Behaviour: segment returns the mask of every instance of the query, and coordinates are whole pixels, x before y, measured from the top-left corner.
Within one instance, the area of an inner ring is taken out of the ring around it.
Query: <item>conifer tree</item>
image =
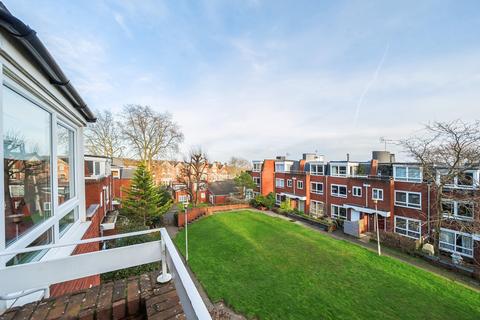
[[[170,198],[164,193],[159,193],[159,188],[156,187],[153,181],[153,178],[145,163],[141,163],[137,168],[134,174],[130,188],[127,192],[127,197],[123,205],[125,212],[135,219],[142,220],[144,226],[160,225],[162,215],[170,209],[172,203]]]

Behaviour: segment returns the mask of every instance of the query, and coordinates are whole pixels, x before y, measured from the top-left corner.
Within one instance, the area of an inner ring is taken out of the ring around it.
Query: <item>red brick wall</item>
[[[124,200],[127,196],[127,192],[126,192],[130,187],[131,183],[131,179],[113,179],[113,196],[114,198]]]
[[[265,196],[272,192],[275,192],[275,176],[274,178],[275,161],[273,160],[264,160],[262,168],[261,177],[261,194]]]
[[[219,211],[223,211],[243,209],[250,208],[249,204],[233,204],[229,205],[217,206],[210,207],[194,208],[188,209],[188,221],[189,223],[194,220],[201,216],[205,215],[209,215]],[[177,222],[179,227],[183,227],[185,223],[185,215],[183,211],[182,213],[178,212]]]

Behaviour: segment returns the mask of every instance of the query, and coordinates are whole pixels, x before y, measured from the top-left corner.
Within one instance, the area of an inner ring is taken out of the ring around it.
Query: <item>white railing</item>
[[[157,280],[163,282],[173,279],[180,301],[187,319],[212,319],[204,303],[165,228],[149,230],[82,240],[75,242],[40,246],[13,251],[7,251],[0,253],[0,257],[47,249],[49,250],[64,247],[74,246],[148,234],[160,231],[161,240],[94,252],[69,256],[56,259],[35,262],[3,268],[0,269],[0,300],[8,300],[15,299],[23,295],[42,290],[48,291],[48,287],[53,284],[89,276],[155,262],[161,262],[162,271]]]

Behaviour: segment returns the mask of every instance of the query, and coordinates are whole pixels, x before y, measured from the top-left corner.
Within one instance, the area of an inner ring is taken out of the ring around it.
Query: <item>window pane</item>
[[[420,223],[417,221],[409,220],[408,223],[408,227],[409,231],[420,232]]]
[[[407,177],[406,168],[407,167],[396,167],[395,170],[395,177],[398,178],[405,178]]]
[[[420,180],[421,175],[420,170],[421,169],[417,168],[410,167],[408,170],[408,178],[412,180]]]
[[[40,250],[32,252],[18,254],[6,263],[7,266],[17,265],[39,260],[48,250]],[[53,229],[51,228],[48,230],[30,244],[28,247],[32,247],[36,246],[45,245],[53,243]]]
[[[60,205],[74,196],[74,164],[73,157],[74,145],[73,147],[74,139],[74,132],[60,125],[57,125],[57,157],[58,179],[58,202]]]
[[[59,230],[61,235],[75,222],[76,218],[76,209],[72,210],[59,220]]]
[[[51,216],[51,175],[50,171],[51,155],[51,115],[47,112],[8,88],[4,86],[3,105],[3,122],[4,172],[6,242],[9,244]]]
[[[397,202],[405,203],[406,205],[407,199],[407,194],[404,192],[396,192],[396,198]]]
[[[396,226],[397,228],[406,229],[406,221],[405,219],[397,218],[396,221]]]
[[[411,193],[408,195],[409,199],[409,204],[415,206],[415,205],[418,206],[420,205],[420,196],[419,194]]]
[[[461,185],[468,186],[472,186],[473,184],[474,179],[473,178],[473,173],[471,172],[467,172],[459,175],[458,180],[458,184]]]
[[[469,203],[458,203],[458,215],[467,218],[473,218],[473,205]]]
[[[441,231],[440,234],[440,241],[445,242],[450,244],[454,244],[455,242],[455,234],[450,232],[445,231]]]

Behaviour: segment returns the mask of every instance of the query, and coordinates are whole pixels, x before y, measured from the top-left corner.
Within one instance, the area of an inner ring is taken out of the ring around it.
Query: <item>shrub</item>
[[[379,236],[380,234],[380,241],[388,247],[397,248],[404,252],[411,254],[415,253],[419,245],[419,244],[416,240],[409,238],[403,236],[395,233],[380,231]]]

